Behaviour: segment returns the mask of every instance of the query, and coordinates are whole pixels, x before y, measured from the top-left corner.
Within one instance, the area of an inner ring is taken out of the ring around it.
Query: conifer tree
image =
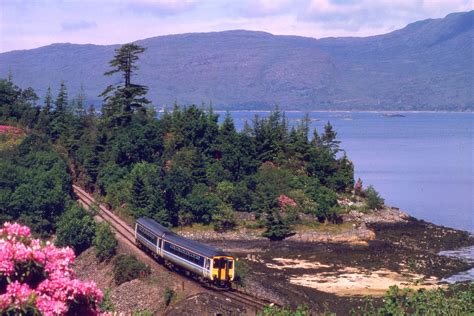
[[[86,114],[85,107],[86,97],[84,89],[82,85],[81,85],[79,93],[75,99],[74,102],[75,100],[74,108],[73,106],[74,115],[80,118],[83,118]]]
[[[125,126],[131,121],[131,117],[134,112],[146,113],[145,106],[151,102],[145,96],[149,88],[132,82],[132,77],[134,73],[139,68],[136,64],[139,55],[145,51],[145,48],[135,44],[130,43],[122,46],[115,51],[115,56],[108,64],[113,68],[103,74],[109,77],[119,72],[123,78],[122,83],[117,85],[110,85],[104,90],[100,96],[104,97],[104,102],[102,112],[108,126],[110,127]]]
[[[133,179],[132,196],[132,201],[133,211],[136,217],[147,216],[149,212],[148,209],[149,204],[149,200],[146,186],[143,180],[138,176]]]
[[[329,121],[328,121],[326,125],[324,127],[324,132],[321,137],[321,142],[324,147],[328,149],[331,153],[335,155],[339,150],[339,147],[340,141],[336,140],[337,133],[336,132],[333,128]]]
[[[60,89],[57,98],[56,98],[54,111],[52,112],[51,131],[52,136],[53,140],[58,139],[64,132],[67,128],[67,119],[66,119],[68,107],[68,96],[66,87],[64,83],[65,82],[61,82]]]
[[[282,219],[280,215],[273,211],[271,211],[267,214],[266,227],[266,231],[261,236],[266,237],[273,241],[281,240],[294,234],[289,225]]]
[[[48,87],[45,97],[44,102],[44,104],[40,114],[38,124],[38,128],[48,135],[50,134],[51,130],[50,123],[51,125],[51,121],[52,102],[53,104],[52,97],[51,89],[52,88]]]

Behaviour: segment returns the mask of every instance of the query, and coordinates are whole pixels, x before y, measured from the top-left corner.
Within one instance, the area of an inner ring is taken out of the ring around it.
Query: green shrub
[[[113,271],[114,275],[114,279],[117,285],[130,281],[137,278],[146,276],[150,274],[151,270],[149,266],[139,261],[135,256],[126,254],[121,254],[116,257],[114,266]]]
[[[92,214],[91,214],[78,205],[74,205],[66,211],[61,217],[58,223],[56,245],[61,247],[65,246],[69,246],[73,248],[77,256],[91,246],[95,236],[95,223]]]
[[[213,216],[214,226],[215,230],[221,232],[227,231],[232,229],[235,228],[236,224],[235,213],[231,206],[227,204],[222,203],[218,208],[217,212],[218,213]]]
[[[245,287],[246,285],[249,268],[248,264],[244,261],[241,260],[235,263],[235,270],[234,283],[242,287]]]
[[[111,312],[115,311],[115,307],[113,303],[111,302],[110,297],[110,288],[107,288],[104,292],[103,299],[99,306],[101,312]]]
[[[94,244],[96,251],[96,256],[99,261],[104,261],[109,260],[116,254],[117,242],[115,238],[114,234],[111,230],[110,225],[104,222],[96,225],[96,235],[94,239]]]
[[[383,206],[384,202],[384,200],[375,189],[373,186],[369,186],[365,191],[365,195],[367,200],[367,206],[371,209],[379,209]]]
[[[468,284],[458,284],[445,289],[439,288],[431,290],[420,290],[416,291],[409,289],[400,289],[396,286],[392,286],[385,294],[381,306],[375,306],[373,299],[370,297],[367,298],[365,304],[358,307],[352,311],[352,314],[359,315],[474,315],[474,281]]]
[[[175,295],[175,291],[174,290],[167,287],[164,290],[164,302],[166,306],[169,306],[171,303]]]
[[[266,227],[266,231],[261,235],[273,241],[282,240],[294,234],[289,224],[283,219],[281,217],[278,213],[274,212],[270,212],[267,216]]]

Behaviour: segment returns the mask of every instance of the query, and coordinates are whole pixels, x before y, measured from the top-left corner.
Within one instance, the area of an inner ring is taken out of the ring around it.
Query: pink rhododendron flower
[[[68,309],[66,302],[61,301],[52,299],[52,298],[46,295],[41,295],[37,297],[36,301],[36,305],[39,311],[46,316],[61,315],[62,315],[66,313]]]
[[[292,207],[296,207],[297,205],[297,204],[294,200],[289,197],[285,195],[280,195],[278,199],[278,202],[280,206],[280,209],[285,210],[288,206]]]
[[[2,229],[0,229],[0,235],[6,234],[11,236],[14,237],[30,237],[31,233],[29,227],[20,225],[21,224],[14,223],[12,224],[8,222],[5,222]]]
[[[13,253],[12,244],[2,239],[0,239],[0,274],[6,275],[7,276],[11,274],[14,270]]]
[[[9,306],[20,307],[27,302],[31,295],[32,291],[27,284],[22,284],[16,280],[15,282],[11,283],[7,286],[7,292],[0,296],[1,306]]]
[[[31,238],[30,228],[14,223],[5,223],[0,230],[0,314],[12,309],[23,308],[24,304],[28,304],[28,308],[32,308],[45,315],[65,315],[71,306],[78,306],[82,309],[97,314],[99,313],[98,306],[104,295],[96,286],[94,282],[85,282],[75,279],[72,264],[75,258],[74,252],[69,248],[57,248],[49,242],[43,243],[39,240]],[[17,280],[27,280],[23,283]]]

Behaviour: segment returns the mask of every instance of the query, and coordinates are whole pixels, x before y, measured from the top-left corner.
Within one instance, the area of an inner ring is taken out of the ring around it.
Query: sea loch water
[[[385,199],[387,204],[398,207],[415,217],[438,224],[474,232],[474,149],[474,113],[403,113],[404,117],[388,117],[376,112],[310,112],[311,128],[317,128],[320,134],[326,121],[330,121],[337,132],[341,145],[355,165],[355,176],[361,178],[366,186],[372,183]],[[249,111],[230,112],[239,131],[246,121],[251,122],[255,115],[268,116],[269,112]],[[285,112],[290,124],[297,124],[305,112]],[[225,113],[219,113],[221,122]]]

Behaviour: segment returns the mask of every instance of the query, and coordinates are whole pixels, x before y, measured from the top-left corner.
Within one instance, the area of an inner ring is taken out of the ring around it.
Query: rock
[[[397,208],[387,206],[382,209],[378,210],[373,210],[368,213],[363,213],[352,209],[349,213],[342,215],[343,222],[362,222],[367,224],[370,223],[402,223],[406,222],[410,217],[409,215]]]

